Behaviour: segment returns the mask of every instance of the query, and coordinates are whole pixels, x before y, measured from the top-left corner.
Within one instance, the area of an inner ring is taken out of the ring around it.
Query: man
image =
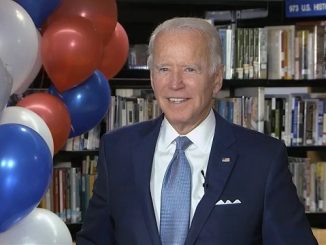
[[[134,245],[161,244],[196,244],[247,245],[256,244],[287,245],[291,244],[304,245],[317,244],[306,218],[303,207],[298,199],[287,164],[286,147],[280,141],[256,132],[228,123],[212,110],[212,99],[222,87],[223,69],[219,37],[214,27],[204,20],[197,18],[174,18],[165,22],[157,27],[150,38],[148,64],[150,69],[151,83],[156,98],[163,112],[162,116],[154,120],[123,128],[107,134],[102,138],[98,168],[98,176],[83,226],[77,238],[77,244],[130,244]],[[186,142],[184,147],[180,142]]]

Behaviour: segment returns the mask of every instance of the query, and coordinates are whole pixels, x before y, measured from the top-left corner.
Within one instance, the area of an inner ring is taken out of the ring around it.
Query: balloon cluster
[[[0,244],[39,244],[71,244],[71,237],[64,223],[57,220],[50,211],[38,209],[37,205],[48,188],[52,175],[52,165],[53,157],[65,144],[68,138],[83,134],[98,124],[106,114],[110,105],[111,93],[108,81],[120,71],[127,59],[129,46],[127,34],[122,26],[117,21],[117,8],[115,0],[0,0],[0,7],[0,116]],[[25,93],[43,67],[52,83],[46,92]],[[14,94],[21,98],[16,105],[7,106],[9,98]]]

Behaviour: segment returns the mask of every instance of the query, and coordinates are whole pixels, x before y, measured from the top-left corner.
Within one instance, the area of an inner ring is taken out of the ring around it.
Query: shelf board
[[[223,88],[229,88],[252,87],[326,87],[326,79],[302,80],[284,80],[280,79],[276,80],[260,79],[241,79],[243,80],[235,79],[228,80],[223,80]],[[150,87],[150,79],[149,70],[139,69],[127,69],[122,71],[115,77],[110,80],[110,83],[113,88],[124,87],[135,88],[140,87]]]
[[[78,231],[79,232],[81,228],[82,224],[80,223],[70,223],[66,224],[72,236],[73,241],[77,240],[76,239],[76,235]]]
[[[98,150],[88,150],[72,151],[65,151],[63,150],[61,151],[57,154],[64,155],[69,155],[67,156],[76,155],[96,155],[98,154]]]
[[[302,80],[285,80],[251,79],[245,79],[241,80],[237,79],[232,79],[228,80],[223,80],[223,89],[231,88],[252,87],[303,87],[326,88],[326,79]],[[150,77],[149,70],[141,69],[123,69],[113,78],[108,81],[113,89],[118,88],[150,88]],[[42,68],[38,76],[35,80],[32,88],[48,88],[51,84],[50,80]]]
[[[241,18],[242,14],[238,15],[238,19],[237,22],[238,26],[252,26],[279,25],[285,22],[284,0],[252,0],[248,1],[244,0],[237,0],[233,1],[227,0],[154,0],[117,0],[117,4],[119,15],[119,22],[124,28],[128,34],[128,39],[131,44],[144,43],[148,43],[149,37],[156,26],[166,20],[177,16],[182,17],[198,17],[205,18],[207,13],[207,12],[240,10],[249,9],[263,9],[268,13],[268,17],[260,18],[258,22],[256,18],[248,19]],[[223,23],[230,23],[230,21],[214,21],[218,24]]]
[[[53,161],[56,162],[66,161],[68,160],[72,162],[72,163],[76,162],[79,163],[81,158],[84,157],[86,157],[88,155],[92,157],[98,155],[98,150],[85,150],[83,151],[60,151],[56,154],[54,156]]]
[[[149,79],[150,76],[149,71],[148,69],[132,69],[124,68],[113,78],[112,79],[112,80],[121,79],[126,79],[130,78],[135,79],[135,78],[144,79]]]
[[[326,228],[326,212],[318,212],[314,213],[306,213],[306,215],[311,226],[311,227],[318,228]]]
[[[307,157],[309,152],[313,151],[314,152],[325,152],[326,148],[326,146],[324,145],[320,146],[288,146],[287,148],[287,152],[289,156],[298,157]]]
[[[290,146],[286,147],[290,150],[295,151],[325,151],[326,149],[326,145],[306,145],[308,146],[304,145],[306,146]]]
[[[284,80],[280,79],[278,80],[258,79],[242,80],[236,79],[238,80],[231,79],[233,80],[224,80],[225,86],[230,87],[325,87],[326,83],[325,79],[303,80]]]

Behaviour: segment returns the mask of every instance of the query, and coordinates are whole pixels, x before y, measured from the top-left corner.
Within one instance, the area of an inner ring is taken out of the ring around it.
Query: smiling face
[[[175,31],[164,31],[158,34],[155,41],[153,56],[153,65],[151,71],[151,77],[152,87],[159,104],[167,119],[177,132],[181,134],[187,134],[204,120],[207,116],[212,106],[212,98],[220,89],[222,85],[222,68],[218,67],[216,73],[210,74],[209,53],[207,37],[202,33],[193,29],[184,29]]]

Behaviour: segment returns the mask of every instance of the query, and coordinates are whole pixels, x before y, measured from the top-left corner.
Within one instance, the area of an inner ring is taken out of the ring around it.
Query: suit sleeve
[[[296,189],[292,181],[292,177],[288,167],[288,158],[285,146],[282,144],[277,153],[270,167],[266,186],[264,211],[263,218],[263,243],[267,245],[276,245],[274,244],[283,245],[313,245],[318,244],[312,233],[311,228],[304,211],[304,208],[297,195]]]
[[[113,223],[111,219],[110,212],[109,201],[108,180],[107,163],[105,157],[105,151],[106,149],[104,140],[102,140],[101,145],[99,159],[97,166],[97,172],[98,176],[94,184],[92,199],[91,197],[88,208],[83,223],[82,228],[77,234],[76,240],[78,245],[104,244],[108,245],[115,244],[114,234],[113,229]]]

